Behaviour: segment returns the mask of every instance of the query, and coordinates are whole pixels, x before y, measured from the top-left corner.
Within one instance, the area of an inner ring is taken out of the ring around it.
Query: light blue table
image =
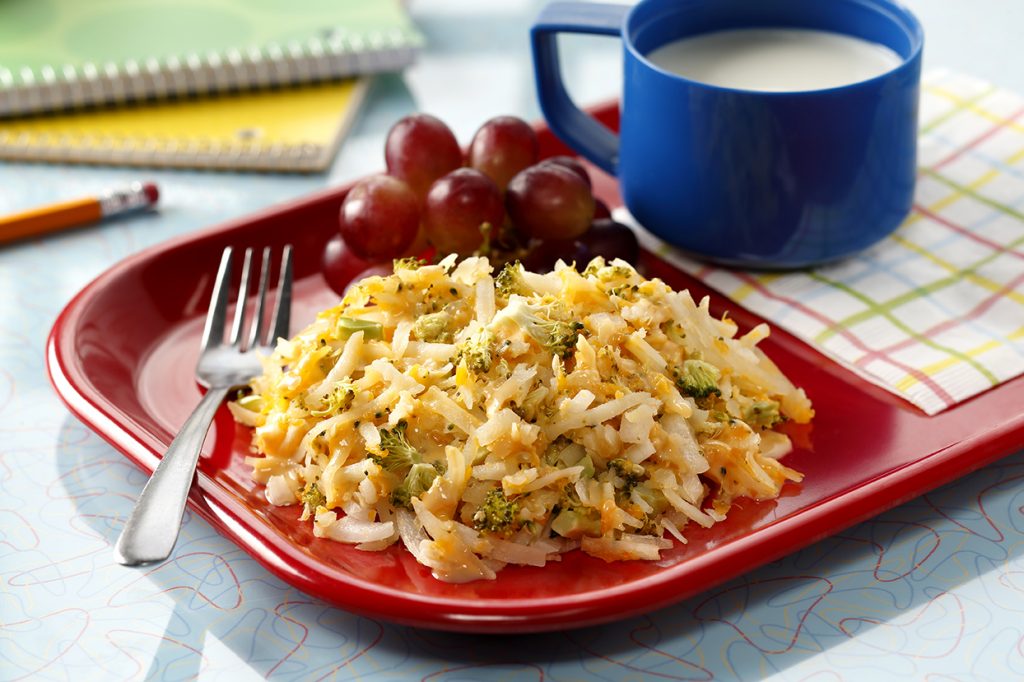
[[[465,143],[480,122],[501,112],[537,117],[525,33],[540,4],[530,0],[491,3],[445,0],[410,5],[431,46],[405,75],[378,79],[360,120],[329,174],[305,177],[152,171],[13,164],[0,165],[0,213],[92,192],[141,176],[158,181],[163,193],[161,212],[0,249],[0,679],[111,680],[144,676],[172,680],[203,678],[527,680],[754,679],[818,680],[907,679],[1021,679],[1024,667],[1024,451],[915,501],[679,605],[611,625],[572,632],[510,638],[441,634],[380,623],[320,604],[279,581],[189,513],[172,562],[137,571],[113,564],[110,547],[146,478],[64,410],[45,379],[43,345],[56,314],[78,289],[119,259],[169,238],[380,169],[384,136],[394,119],[417,108],[441,116]],[[927,64],[958,69],[1024,92],[1020,27],[1024,25],[1024,4],[1002,0],[966,4],[914,1],[928,34]],[[597,101],[617,94],[618,46],[606,39],[567,40],[569,78],[580,101]]]

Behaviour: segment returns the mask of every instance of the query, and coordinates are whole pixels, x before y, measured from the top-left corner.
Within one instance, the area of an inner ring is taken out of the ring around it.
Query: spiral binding
[[[61,67],[45,66],[36,71],[28,68],[16,72],[0,67],[0,117],[10,117],[40,112],[184,95],[197,95],[230,90],[243,90],[302,83],[398,70],[412,62],[420,46],[417,34],[395,29],[361,35],[333,34],[324,39],[316,38],[300,43],[270,44],[262,48],[173,56],[163,59],[130,60],[122,64],[84,64],[80,67],[65,65]]]

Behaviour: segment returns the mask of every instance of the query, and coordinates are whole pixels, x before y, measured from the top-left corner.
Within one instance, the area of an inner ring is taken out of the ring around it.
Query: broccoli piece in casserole
[[[495,533],[503,533],[515,530],[518,521],[519,509],[517,502],[506,497],[501,488],[494,488],[488,492],[483,502],[473,516],[474,527],[478,530],[483,530]]]
[[[564,359],[573,353],[580,331],[584,326],[578,321],[565,321],[552,317],[556,304],[532,305],[520,297],[514,297],[504,309],[495,316],[494,323],[504,318],[512,321],[549,352]]]
[[[372,455],[373,460],[387,471],[399,475],[408,472],[413,466],[422,462],[422,457],[418,450],[409,443],[406,436],[407,422],[400,421],[393,429],[379,428],[381,441],[380,446],[385,453],[384,455]]]
[[[683,364],[682,371],[676,379],[676,384],[683,393],[697,399],[702,399],[712,395],[722,395],[717,383],[721,376],[719,369],[707,362],[697,359],[686,359]]]
[[[497,293],[501,296],[507,298],[514,294],[523,295],[528,295],[532,293],[530,288],[526,284],[523,274],[523,267],[518,260],[513,263],[507,263],[495,279],[495,285]]]
[[[623,458],[615,458],[608,462],[608,469],[614,472],[617,476],[623,480],[623,486],[624,492],[630,492],[636,485],[642,481],[646,474],[644,467],[630,460]]]
[[[439,465],[424,463],[417,463],[412,465],[404,480],[391,494],[391,502],[395,507],[412,508],[411,500],[415,497],[419,498],[430,488],[434,481],[441,472]]]
[[[345,317],[339,317],[337,321],[337,337],[345,340],[358,331],[362,331],[364,341],[373,340],[379,340],[383,338],[383,325],[379,322],[355,318]]]
[[[343,382],[336,386],[323,400],[321,407],[309,409],[310,416],[319,418],[328,417],[338,413],[346,409],[352,402],[355,396],[355,391],[354,387],[351,383]]]
[[[396,272],[401,269],[416,270],[426,264],[426,260],[414,257],[403,257],[405,258],[394,259],[393,264],[393,270]]]
[[[326,497],[315,481],[311,481],[302,490],[300,496],[300,500],[311,512],[315,512],[318,507],[323,506],[326,502]]]
[[[772,400],[763,400],[757,401],[744,410],[743,417],[744,421],[753,426],[769,428],[784,420],[779,411],[780,407],[779,402]]]
[[[414,324],[413,334],[417,339],[428,342],[451,343],[453,335],[451,315],[445,311],[421,315]]]
[[[491,369],[494,359],[493,355],[494,335],[487,327],[482,327],[473,333],[458,346],[457,353],[457,358],[465,360],[469,370],[477,374],[487,373]]]

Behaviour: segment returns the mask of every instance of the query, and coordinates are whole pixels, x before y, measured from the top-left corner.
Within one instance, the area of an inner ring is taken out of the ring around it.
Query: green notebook
[[[398,0],[1,0],[0,5],[0,117],[133,100],[300,83],[401,69],[412,61],[422,40]]]

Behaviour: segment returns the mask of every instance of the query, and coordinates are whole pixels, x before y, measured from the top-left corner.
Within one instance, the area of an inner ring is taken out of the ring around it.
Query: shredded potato
[[[707,298],[696,303],[687,291],[675,292],[659,280],[646,280],[625,262],[596,259],[582,272],[561,263],[549,274],[528,273],[515,263],[496,274],[486,258],[448,259],[436,265],[399,260],[392,276],[366,278],[292,340],[281,340],[248,394],[229,405],[237,421],[253,427],[253,475],[273,505],[303,505],[302,519],[314,524],[315,535],[377,551],[399,541],[439,579],[456,583],[491,578],[508,563],[541,566],[574,548],[608,561],[658,559],[661,551],[685,540],[687,523],[708,527],[723,519],[735,497],[769,500],[802,475],[778,461],[792,446],[774,427],[786,419],[806,424],[814,415],[809,401],[755,345],[770,332],[764,324],[739,337],[734,322],[710,317]]]

